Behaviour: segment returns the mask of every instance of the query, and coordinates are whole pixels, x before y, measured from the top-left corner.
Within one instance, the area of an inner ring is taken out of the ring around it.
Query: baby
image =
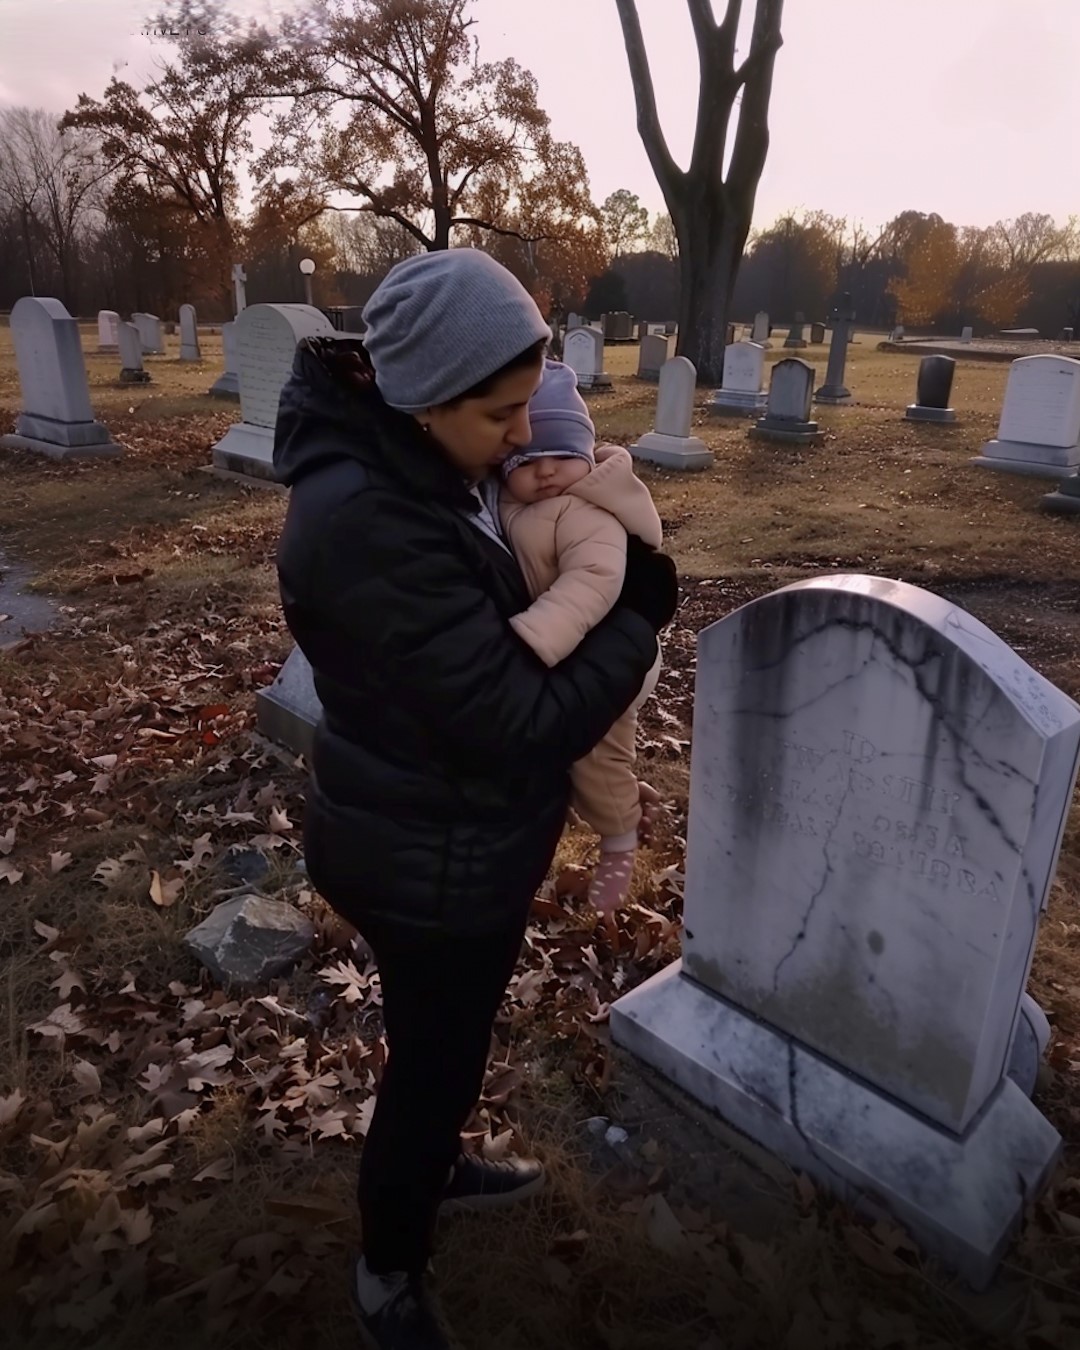
[[[647,488],[635,475],[628,451],[611,445],[594,450],[596,433],[570,367],[548,359],[540,387],[529,404],[532,443],[500,465],[504,484],[499,503],[502,524],[534,599],[529,608],[510,619],[516,632],[548,666],[558,665],[611,609],[623,588],[628,532],[658,549],[662,541],[662,524]],[[660,667],[659,655],[634,704],[617,720],[603,740],[572,768],[572,806],[600,834],[600,860],[590,885],[589,902],[602,913],[611,913],[625,901],[630,885],[641,817],[635,761],[636,712],[654,690]]]

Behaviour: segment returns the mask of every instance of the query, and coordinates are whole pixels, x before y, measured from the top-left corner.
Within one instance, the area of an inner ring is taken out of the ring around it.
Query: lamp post
[[[312,275],[316,269],[316,263],[310,258],[303,258],[299,264],[299,268],[304,277],[305,295],[306,302],[309,306],[313,304],[312,289]]]

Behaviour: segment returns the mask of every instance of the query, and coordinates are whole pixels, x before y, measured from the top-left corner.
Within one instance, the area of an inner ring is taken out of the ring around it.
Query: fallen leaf
[[[149,892],[150,899],[159,907],[166,908],[175,904],[183,888],[183,879],[179,878],[164,882],[157,870],[152,870]]]
[[[50,872],[54,875],[61,871],[71,863],[73,855],[68,852],[56,851],[49,853]]]
[[[16,868],[9,862],[3,860],[0,864],[0,880],[4,880],[13,885],[22,880],[24,873]]]
[[[75,1059],[72,1064],[72,1076],[79,1087],[81,1096],[99,1096],[101,1091],[101,1082],[99,1073],[96,1067],[88,1061],[83,1059]]]

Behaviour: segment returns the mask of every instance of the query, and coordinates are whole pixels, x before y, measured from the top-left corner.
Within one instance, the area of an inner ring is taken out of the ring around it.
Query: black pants
[[[361,931],[374,953],[382,981],[384,1022],[389,1053],[372,1121],[362,1151],[358,1190],[365,1258],[369,1269],[381,1274],[397,1271],[421,1274],[429,1259],[438,1204],[450,1170],[460,1151],[460,1133],[482,1089],[494,1019],[520,953],[529,907],[523,903],[518,916],[502,931],[477,935],[434,935],[374,921],[362,925]]]

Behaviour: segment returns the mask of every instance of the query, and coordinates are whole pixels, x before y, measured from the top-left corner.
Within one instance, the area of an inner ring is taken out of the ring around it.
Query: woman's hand
[[[657,633],[673,619],[679,602],[678,580],[674,563],[671,558],[648,545],[638,535],[628,534],[626,568],[623,586],[617,601],[640,613]]]

